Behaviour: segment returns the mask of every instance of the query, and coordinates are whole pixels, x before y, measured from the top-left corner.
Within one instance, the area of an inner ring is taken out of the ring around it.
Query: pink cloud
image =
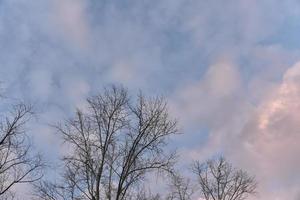
[[[299,155],[300,151],[300,74],[300,64],[299,62],[286,71],[282,82],[277,88],[270,92],[269,96],[258,106],[256,112],[246,124],[241,132],[240,137],[235,140],[234,148],[228,149],[228,153],[238,162],[242,163],[243,167],[247,168],[256,174],[261,183],[261,189],[263,194],[268,194],[271,190],[274,194],[278,193],[277,199],[284,194],[290,195],[279,199],[294,199],[297,197],[291,197],[292,194],[297,194],[297,191],[289,192],[288,191],[299,186],[300,174],[299,175],[300,159]],[[265,196],[260,199],[267,199]],[[276,190],[273,189],[276,185]]]
[[[177,100],[172,103],[172,107],[177,116],[182,120],[184,128],[194,126],[194,130],[204,125],[208,127],[210,131],[207,140],[204,145],[199,146],[194,149],[184,149],[181,153],[185,155],[184,159],[193,159],[204,160],[217,153],[223,152],[235,165],[244,169],[256,176],[259,183],[259,195],[255,196],[252,200],[283,200],[287,199],[298,200],[300,192],[299,186],[300,182],[300,176],[299,172],[300,166],[300,77],[300,62],[289,68],[284,74],[281,82],[277,84],[272,84],[272,87],[266,87],[264,92],[257,104],[253,104],[243,89],[238,70],[232,62],[225,62],[222,60],[209,68],[203,80],[185,87],[179,93]],[[256,87],[251,87],[252,90],[261,89]]]

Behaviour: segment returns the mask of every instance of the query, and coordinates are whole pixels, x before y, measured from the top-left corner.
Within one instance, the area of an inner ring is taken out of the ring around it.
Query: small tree
[[[137,194],[135,187],[144,179],[147,172],[155,170],[162,170],[167,171],[171,170],[175,157],[175,153],[166,153],[165,148],[168,136],[172,135],[177,133],[176,122],[169,116],[166,102],[161,98],[147,98],[141,94],[137,96],[136,101],[132,101],[128,96],[127,91],[121,87],[112,86],[111,88],[107,88],[103,93],[87,99],[88,108],[85,110],[77,110],[75,117],[55,127],[62,136],[65,144],[69,146],[70,153],[65,155],[63,159],[64,163],[64,171],[61,183],[57,184],[45,183],[41,183],[38,187],[38,194],[41,199],[83,199],[96,200],[105,199],[112,200],[134,199]]]
[[[242,200],[255,193],[257,184],[254,177],[249,176],[247,172],[235,168],[222,157],[218,159],[214,160],[210,160],[203,164],[195,162],[193,166],[193,171],[197,177],[198,183],[200,187],[200,190],[205,200]]]
[[[40,155],[33,155],[31,151],[32,147],[31,142],[24,129],[24,126],[29,119],[32,113],[31,111],[31,107],[24,104],[20,104],[13,106],[13,109],[7,114],[1,116],[0,125],[0,199],[7,199],[14,196],[12,190],[16,184],[25,183],[30,183],[38,180],[42,177],[41,171],[43,164]]]
[[[191,200],[194,192],[194,188],[191,183],[190,180],[190,179],[184,177],[177,173],[178,174],[173,173],[171,176],[171,182],[169,185],[169,193],[167,197],[165,198],[168,200]]]

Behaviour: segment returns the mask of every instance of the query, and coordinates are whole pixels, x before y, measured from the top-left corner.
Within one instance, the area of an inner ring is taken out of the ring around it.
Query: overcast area
[[[26,127],[32,137],[37,150],[41,151],[48,161],[55,161],[66,150],[49,124],[53,124],[74,115],[76,108],[86,109],[86,98],[102,91],[103,87],[113,84],[121,84],[128,89],[130,96],[141,91],[146,95],[163,95],[167,100],[171,115],[178,119],[181,134],[173,138],[169,148],[176,148],[180,157],[180,166],[184,166],[195,159],[202,161],[221,154],[237,167],[244,169],[256,177],[258,183],[258,194],[248,198],[252,200],[299,200],[300,196],[300,32],[300,2],[296,0],[208,0],[110,0],[1,0],[0,5],[0,75],[2,100],[0,110],[4,112],[11,102],[24,101],[33,105],[36,115]],[[26,191],[27,186],[18,186],[20,191]]]

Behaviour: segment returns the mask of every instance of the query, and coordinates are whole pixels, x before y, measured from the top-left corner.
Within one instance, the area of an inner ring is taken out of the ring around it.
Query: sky
[[[30,127],[38,148],[45,152],[50,160],[55,158],[60,152],[60,144],[54,132],[48,125],[71,115],[75,109],[84,107],[86,97],[99,91],[108,84],[122,84],[133,93],[140,90],[149,95],[163,94],[168,100],[171,114],[179,119],[181,130],[185,133],[173,139],[172,145],[178,149],[184,163],[196,159],[202,161],[215,155],[223,154],[235,165],[255,174],[259,183],[258,194],[252,200],[300,200],[300,194],[300,19],[300,2],[296,0],[163,0],[29,0],[1,0],[0,5],[0,77],[3,96],[12,101],[22,100],[33,103],[37,109],[38,116]],[[5,102],[0,108],[5,109]]]

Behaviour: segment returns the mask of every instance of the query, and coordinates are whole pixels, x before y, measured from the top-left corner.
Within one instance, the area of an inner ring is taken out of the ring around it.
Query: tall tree
[[[245,199],[250,195],[255,194],[257,184],[254,177],[252,177],[246,172],[242,170],[235,168],[222,157],[214,160],[209,160],[202,164],[199,162],[195,162],[193,166],[193,171],[197,177],[198,183],[201,192],[205,200],[241,200]]]
[[[32,113],[31,110],[31,106],[26,105],[22,103],[21,104],[15,105],[12,110],[8,113],[2,115],[0,122],[0,199],[8,199],[14,196],[12,190],[17,184],[26,183],[30,183],[40,179],[42,175],[41,172],[43,165],[40,155],[32,153],[32,144],[24,128],[25,124],[29,120]]]
[[[53,199],[82,199],[97,200],[104,199],[113,200],[133,199],[138,195],[135,188],[144,178],[148,171],[159,170],[167,171],[171,170],[175,157],[175,153],[166,153],[165,148],[169,136],[177,133],[176,122],[169,115],[166,102],[163,98],[158,97],[152,98],[147,98],[140,93],[135,100],[129,98],[127,90],[122,87],[113,86],[105,89],[101,94],[87,99],[88,108],[84,110],[78,109],[74,118],[56,126],[57,130],[61,134],[66,145],[68,145],[70,152],[64,156],[64,170],[61,184],[55,184],[47,182],[41,183],[38,187],[38,194],[40,198],[48,200]]]

